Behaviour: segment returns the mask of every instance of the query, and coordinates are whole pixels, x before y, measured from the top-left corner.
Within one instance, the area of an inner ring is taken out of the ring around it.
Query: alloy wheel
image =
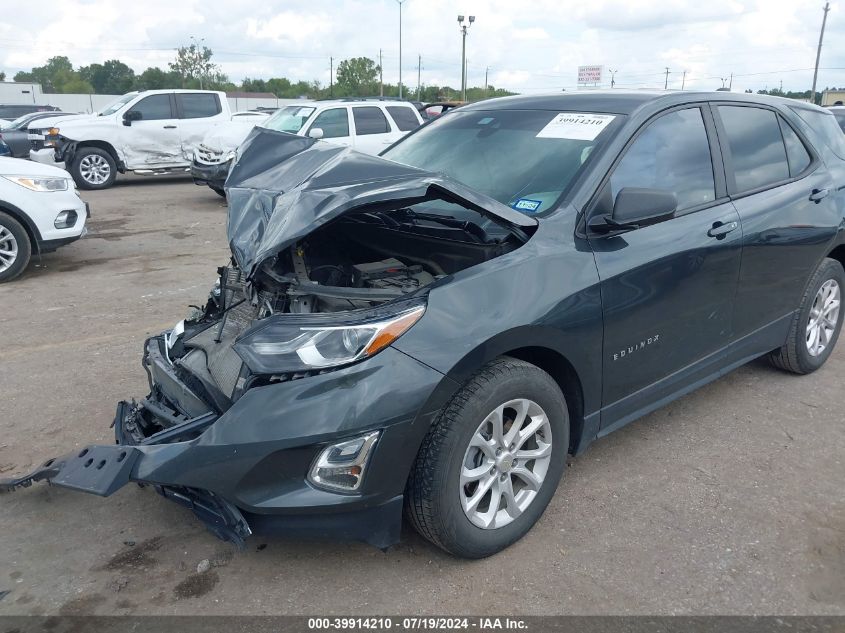
[[[500,405],[485,418],[472,436],[462,462],[459,487],[461,505],[468,519],[475,525],[483,529],[498,529],[510,523],[521,515],[535,499],[548,472],[552,454],[552,434],[548,416],[536,402],[526,399],[515,399]]]
[[[102,156],[95,154],[89,154],[81,159],[79,166],[79,170],[82,177],[86,182],[92,185],[100,185],[107,181],[111,174],[111,168],[107,160]]]
[[[826,350],[834,334],[838,322],[841,298],[840,286],[836,280],[830,279],[822,284],[815,297],[810,311],[808,323],[806,329],[806,343],[808,352],[812,356],[818,356]]]
[[[4,272],[10,268],[16,262],[18,255],[18,246],[16,238],[7,227],[0,225],[0,273]]]

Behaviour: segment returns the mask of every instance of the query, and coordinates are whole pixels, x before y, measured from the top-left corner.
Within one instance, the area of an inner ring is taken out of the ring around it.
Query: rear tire
[[[826,257],[821,263],[809,281],[800,305],[793,318],[786,343],[780,348],[770,353],[770,361],[778,368],[798,374],[808,374],[820,368],[827,360],[836,344],[842,326],[843,314],[841,307],[842,296],[845,289],[845,272],[838,261]]]
[[[116,180],[117,169],[116,164],[110,153],[100,148],[94,147],[83,147],[76,152],[70,170],[71,175],[79,188],[87,190],[96,190],[110,188]]]
[[[29,236],[23,226],[14,218],[4,212],[0,212],[0,283],[11,281],[20,275],[25,269],[30,261],[32,246]]]
[[[543,370],[526,362],[502,356],[482,368],[458,391],[440,413],[422,444],[408,481],[406,495],[406,513],[415,529],[428,540],[454,555],[467,558],[481,558],[497,553],[525,535],[541,516],[552,497],[563,474],[569,445],[569,418],[565,399],[556,382]],[[496,442],[495,420],[502,420],[502,442]]]

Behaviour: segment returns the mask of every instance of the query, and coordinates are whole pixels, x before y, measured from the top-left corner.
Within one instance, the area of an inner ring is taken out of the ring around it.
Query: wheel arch
[[[33,252],[39,255],[41,254],[41,246],[42,237],[37,227],[27,215],[19,208],[6,202],[0,202],[0,212],[6,213],[19,222],[27,233]]]
[[[113,159],[117,168],[120,173],[125,173],[125,166],[124,162],[120,157],[115,147],[107,141],[101,140],[87,140],[75,142],[73,153],[69,162],[73,161],[78,150],[88,147],[91,147],[101,149],[107,152]]]
[[[837,261],[845,268],[845,243],[840,243],[829,252],[826,257],[833,259]]]
[[[574,453],[580,445],[584,428],[584,403],[583,390],[580,377],[571,362],[562,353],[547,347],[529,346],[511,350],[502,355],[516,358],[535,365],[550,375],[558,385],[564,395],[568,410],[570,422],[570,439],[569,452]]]
[[[441,409],[471,376],[488,363],[501,356],[510,356],[530,363],[547,372],[559,386],[566,400],[570,419],[570,453],[580,452],[587,445],[582,441],[585,428],[585,419],[588,404],[584,386],[586,380],[590,380],[589,368],[580,368],[572,355],[565,352],[560,340],[560,331],[553,328],[539,326],[526,326],[503,332],[478,345],[456,362],[429,399],[424,411],[429,412]],[[600,382],[600,374],[591,378]]]

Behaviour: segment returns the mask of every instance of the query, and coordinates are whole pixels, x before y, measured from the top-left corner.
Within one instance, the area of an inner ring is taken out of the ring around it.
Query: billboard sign
[[[577,83],[580,85],[594,84],[595,85],[600,84],[602,80],[602,76],[603,66],[599,65],[591,65],[587,66],[578,66],[578,78]]]

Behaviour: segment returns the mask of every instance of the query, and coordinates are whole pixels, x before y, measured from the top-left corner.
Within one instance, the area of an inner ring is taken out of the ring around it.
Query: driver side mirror
[[[126,126],[131,126],[132,122],[140,120],[143,118],[141,112],[136,110],[130,110],[123,114],[123,124]]]
[[[308,136],[318,140],[323,138],[324,134],[323,129],[319,128],[313,128],[309,130]]]
[[[609,216],[605,215],[595,216],[590,220],[590,228],[596,232],[603,233],[620,232],[640,228],[658,223],[673,218],[677,208],[677,197],[674,192],[658,189],[626,187],[619,191],[614,202],[612,212]]]
[[[673,217],[678,205],[676,193],[669,191],[657,189],[626,187],[619,191],[615,200],[612,213],[613,220],[618,223],[636,225],[640,227],[658,223]]]

